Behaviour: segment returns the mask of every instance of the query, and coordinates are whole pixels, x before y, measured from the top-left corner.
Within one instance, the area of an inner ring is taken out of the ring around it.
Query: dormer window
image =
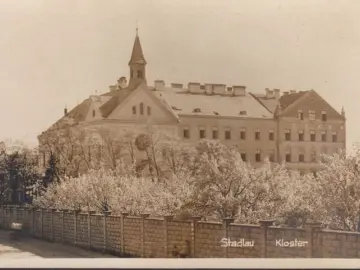
[[[219,115],[219,113],[215,111],[214,112],[213,111],[214,115]]]
[[[136,112],[136,106],[133,106],[132,108],[132,112],[135,116]]]
[[[144,107],[143,103],[140,103],[140,114],[143,115],[144,113]]]
[[[193,111],[193,112],[198,113],[202,112],[201,111],[201,109],[199,108],[195,108]]]
[[[247,115],[247,112],[245,111],[241,111],[240,110],[239,115]]]

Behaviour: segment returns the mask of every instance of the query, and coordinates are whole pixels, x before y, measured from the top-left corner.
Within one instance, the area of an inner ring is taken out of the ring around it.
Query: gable
[[[101,112],[99,107],[95,102],[91,100],[91,104],[90,102],[89,107],[84,120],[86,121],[90,121],[95,120],[102,119],[102,117]]]
[[[344,120],[343,116],[338,112],[318,94],[315,91],[311,90],[297,100],[293,104],[289,105],[287,109],[283,111],[282,116],[289,117],[293,117],[298,118],[298,111],[301,110],[304,112],[304,117],[308,119],[308,114],[309,110],[314,110],[316,113],[316,119],[321,119],[322,111],[326,111],[327,119],[330,120]]]
[[[120,103],[106,119],[114,119],[128,121],[142,122],[150,120],[153,122],[178,122],[176,115],[174,115],[171,110],[164,105],[158,98],[154,96],[152,92],[146,87],[141,85],[136,89],[132,92],[121,104]],[[141,103],[143,107],[142,110],[143,113],[141,115]],[[133,112],[133,108],[135,108],[135,113]]]

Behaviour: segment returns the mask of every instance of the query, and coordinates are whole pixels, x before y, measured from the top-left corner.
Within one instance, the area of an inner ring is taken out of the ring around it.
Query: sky
[[[204,83],[221,83],[229,85],[245,85],[250,92],[264,92],[266,88],[278,88],[282,91],[314,89],[338,111],[344,106],[347,119],[347,147],[360,140],[360,127],[358,123],[360,92],[360,1],[356,0],[232,0],[205,1],[193,0],[70,0],[0,0],[0,91],[1,95],[0,118],[0,140],[11,138],[35,145],[39,134],[62,117],[65,105],[70,109],[91,95],[104,93],[121,76],[129,76],[128,63],[137,27],[147,63],[147,80],[150,85],[157,79],[162,79],[168,84],[174,82],[187,84],[192,81]]]

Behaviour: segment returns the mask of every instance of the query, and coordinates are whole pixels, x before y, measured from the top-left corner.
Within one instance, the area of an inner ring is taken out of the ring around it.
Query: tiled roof
[[[245,96],[223,96],[217,95],[195,94],[188,93],[186,89],[169,88],[167,87],[162,90],[152,92],[160,99],[164,99],[178,115],[192,115],[221,116],[245,118],[273,118],[273,115],[265,108],[251,95],[247,93]]]
[[[118,90],[103,94],[102,96],[111,96],[111,98],[100,107],[100,111],[101,111],[103,117],[108,117],[113,110],[133,91],[130,89],[126,88],[124,89]]]
[[[301,91],[299,92],[286,94],[281,96],[279,102],[280,100],[281,109],[283,110],[290,106],[292,104],[300,98],[309,91]]]

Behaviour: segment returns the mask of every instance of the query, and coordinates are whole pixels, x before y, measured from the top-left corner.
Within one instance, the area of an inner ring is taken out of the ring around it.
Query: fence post
[[[121,233],[120,234],[120,239],[121,253],[124,254],[125,252],[125,236],[124,221],[126,217],[126,216],[130,215],[126,212],[122,212],[124,213],[121,213],[120,226]]]
[[[78,213],[80,212],[79,210],[75,210],[74,213],[74,241],[73,245],[76,246],[77,244],[77,221]]]
[[[107,217],[111,215],[111,211],[105,211],[103,216],[104,220],[104,243],[103,252],[105,253],[107,250],[108,243],[107,238]]]
[[[315,238],[314,240],[315,233],[319,231],[321,227],[321,223],[315,222],[311,223],[306,223],[305,225],[307,236],[308,241],[307,250],[307,256],[308,258],[312,258],[315,256],[314,251],[316,250],[315,243]]]
[[[234,218],[223,218],[222,227],[224,231],[224,234],[225,238],[228,238],[228,226],[232,223],[234,222]],[[228,256],[228,248],[227,245],[224,249],[225,256],[223,257],[227,258]]]
[[[192,217],[191,218],[192,221],[191,226],[191,244],[192,242],[191,251],[191,257],[194,258],[196,257],[196,230],[198,221],[200,221],[202,217],[200,216],[194,216]]]
[[[31,207],[30,212],[31,219],[30,221],[31,229],[30,233],[33,238],[35,235],[35,213],[36,209],[33,207]]]
[[[274,220],[260,220],[259,222],[262,229],[262,242],[263,246],[261,254],[262,259],[263,258],[267,258],[267,247],[268,231],[268,227],[272,226],[274,222]]]
[[[51,209],[51,241],[53,242],[55,241],[54,230],[54,213],[58,210],[56,209]]]
[[[88,246],[90,250],[91,248],[91,215],[95,213],[95,211],[88,211]]]
[[[172,215],[167,215],[163,217],[164,219],[164,233],[165,247],[164,245],[165,258],[168,258],[169,257],[168,246],[168,225],[169,221],[173,220],[174,216]]]
[[[61,211],[60,209],[61,223],[61,242],[64,243],[64,211],[65,211],[63,208]]]
[[[145,219],[149,217],[151,215],[147,214],[143,213],[142,215],[141,213],[141,257],[145,258]]]

